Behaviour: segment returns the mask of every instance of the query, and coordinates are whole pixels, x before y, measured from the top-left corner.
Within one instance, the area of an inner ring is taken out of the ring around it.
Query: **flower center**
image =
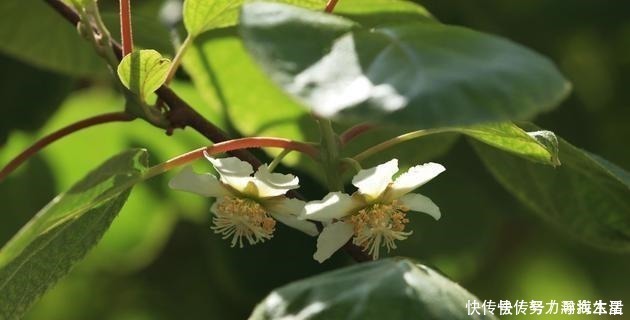
[[[229,196],[226,196],[216,201],[219,201],[214,211],[215,216],[213,219],[214,226],[211,228],[217,233],[223,235],[223,239],[227,239],[231,237],[231,246],[233,247],[238,243],[241,249],[243,246],[243,238],[247,239],[250,245],[252,245],[272,238],[275,230],[276,221],[270,217],[266,210],[258,203],[254,200]]]
[[[406,225],[410,220],[405,216],[410,209],[400,204],[396,199],[391,204],[373,204],[361,210],[349,217],[346,221],[351,223],[354,228],[354,238],[353,243],[361,247],[375,259],[378,259],[381,245],[386,247],[388,252],[392,249],[396,248],[395,240],[405,240],[408,236],[412,234],[412,231],[406,232],[404,230]]]

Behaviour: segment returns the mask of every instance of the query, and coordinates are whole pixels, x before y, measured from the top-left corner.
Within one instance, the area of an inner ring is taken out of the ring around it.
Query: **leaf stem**
[[[87,128],[101,124],[113,122],[125,122],[134,120],[135,118],[123,112],[116,112],[114,113],[108,113],[88,118],[69,125],[46,136],[36,142],[13,159],[0,171],[0,181],[2,181],[12,172],[16,169],[24,162],[44,148],[54,142],[64,137],[81,130]]]
[[[404,134],[393,138],[388,140],[369,148],[358,154],[353,157],[354,160],[360,162],[373,155],[389,148],[400,143],[422,137],[433,134],[451,132],[456,132],[457,130],[453,128],[439,128],[435,129],[428,129],[415,131]]]
[[[340,136],[340,141],[343,146],[355,138],[375,128],[375,126],[371,124],[367,123],[363,123],[352,127],[343,132]]]
[[[325,12],[330,13],[332,13],[339,0],[328,0],[328,2],[325,9]]]
[[[294,150],[288,149],[284,149],[279,155],[274,158],[272,162],[268,165],[269,172],[273,172],[275,169],[288,154]]]
[[[213,155],[242,149],[255,148],[281,148],[286,149],[282,152],[291,151],[298,151],[308,155],[316,160],[319,154],[319,150],[309,144],[281,138],[267,137],[250,137],[248,138],[243,138],[230,140],[215,144],[211,146],[199,148],[181,155],[151,168],[146,174],[146,179],[165,172],[177,167],[187,164],[202,157],[206,153]]]
[[[177,53],[173,59],[164,84],[168,85],[174,77],[178,69],[181,64],[182,59],[187,50],[192,43],[193,39],[189,34],[184,40],[180,46]]]
[[[120,21],[122,44],[122,53],[123,57],[132,52],[133,50],[133,40],[131,19],[130,4],[130,0],[119,0],[120,8]]]

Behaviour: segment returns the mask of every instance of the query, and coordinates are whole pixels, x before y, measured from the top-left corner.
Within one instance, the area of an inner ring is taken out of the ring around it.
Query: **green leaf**
[[[241,134],[248,136],[273,136],[304,141],[316,141],[320,138],[317,125],[308,111],[301,107],[270,81],[247,53],[241,40],[235,36],[233,30],[216,30],[208,32],[196,39],[184,58],[183,65],[208,106],[218,113],[224,113],[228,122]],[[454,134],[427,137],[396,146],[390,150],[400,161],[402,166],[413,165],[431,160],[447,151],[455,140]],[[405,133],[404,129],[392,127],[378,127],[354,140],[344,147],[344,157],[350,157],[377,143]],[[303,159],[299,153],[292,153],[285,159],[284,163],[292,166],[296,165],[319,177],[322,173],[318,165],[309,159]],[[375,165],[391,159],[385,152],[368,159],[365,165]],[[335,128],[340,132],[348,127]],[[237,77],[240,81],[231,81]],[[269,152],[279,152],[274,149]]]
[[[80,37],[75,27],[66,21],[43,1],[37,0],[2,0],[0,4],[0,12],[2,12],[2,19],[0,19],[0,52],[10,55],[25,62],[50,70],[76,76],[83,76],[106,73],[105,65],[88,42]]]
[[[228,27],[236,24],[238,19],[238,13],[244,2],[243,0],[215,0],[211,1],[205,0],[185,0],[183,7],[183,16],[184,24],[190,36],[194,38],[205,31],[218,28]],[[326,3],[326,0],[276,0],[279,2],[283,2],[315,9],[318,8],[323,8]]]
[[[57,197],[39,212],[11,241],[0,250],[0,318],[9,319],[19,319],[39,297],[60,278],[67,274],[73,265],[79,260],[98,242],[120,210],[128,197],[132,186],[140,180],[147,165],[147,153],[143,150],[131,150],[112,158],[90,173],[67,192]]]
[[[254,3],[243,6],[241,17],[241,32],[248,49],[276,83],[319,115],[349,121],[371,121],[412,128],[424,128],[465,125],[531,117],[556,106],[568,93],[570,86],[549,60],[523,47],[504,39],[463,28],[435,23],[420,22],[382,28],[360,28],[350,20],[285,5],[268,3]]]
[[[534,163],[477,143],[472,144],[486,166],[500,183],[516,197],[541,217],[585,242],[593,245],[612,250],[630,251],[630,174],[622,169],[597,156],[575,147],[559,138],[559,153],[562,159],[563,165],[555,168]]]
[[[163,58],[161,54],[154,50],[139,50],[131,53],[124,57],[120,63],[117,70],[120,79],[124,86],[139,96],[142,102],[146,102],[149,96],[163,84],[166,79],[171,63],[169,59]]]
[[[456,130],[475,139],[502,150],[523,157],[532,161],[555,166],[560,165],[560,161],[558,155],[558,142],[556,137],[553,132],[541,130],[530,132],[526,132],[514,124],[507,122],[502,123],[497,123],[458,128]]]
[[[375,26],[389,24],[400,24],[405,22],[418,21],[430,22],[435,21],[431,14],[425,8],[414,2],[403,0],[343,0],[338,2],[335,8],[334,13],[348,18],[365,26]]]
[[[446,319],[450,320],[463,319],[497,319],[493,316],[468,316],[466,302],[479,299],[463,288],[432,269],[405,259],[387,259],[368,263],[365,263],[323,274],[287,285],[274,291],[258,305],[249,320],[279,319],[284,318],[309,319],[392,319]]]

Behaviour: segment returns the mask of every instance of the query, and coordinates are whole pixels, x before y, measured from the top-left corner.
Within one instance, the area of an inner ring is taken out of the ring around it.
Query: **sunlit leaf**
[[[124,57],[120,63],[117,70],[121,82],[131,91],[139,96],[142,101],[146,101],[149,96],[165,82],[171,64],[169,59],[163,58],[160,53],[154,50],[139,50],[131,53]]]
[[[243,4],[244,0],[215,0],[211,1],[205,0],[185,0],[183,8],[183,18],[186,29],[193,38],[206,31],[217,28],[227,27],[236,24],[238,17],[238,12]],[[326,2],[325,0],[277,0],[277,2],[282,2],[302,6],[309,8],[323,8]]]
[[[553,132],[542,130],[527,132],[512,123],[507,122],[503,123],[497,123],[458,128],[458,131],[475,139],[502,150],[540,163],[556,166],[560,164],[558,153],[558,142],[556,137]]]

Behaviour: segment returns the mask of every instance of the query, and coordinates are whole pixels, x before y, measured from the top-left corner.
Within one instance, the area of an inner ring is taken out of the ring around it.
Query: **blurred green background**
[[[232,249],[209,229],[209,203],[200,197],[168,191],[165,176],[134,188],[131,198],[98,247],[34,307],[27,319],[243,319],[271,289],[301,278],[352,263],[342,253],[321,266],[311,258],[315,242],[292,230],[281,227],[272,242],[243,249]],[[430,158],[447,166],[448,172],[425,187],[424,192],[441,206],[444,217],[438,224],[420,216],[413,219],[414,236],[400,245],[397,255],[413,257],[433,265],[483,299],[589,300],[630,300],[630,256],[596,250],[534,216],[496,183],[465,142],[459,139],[448,153],[434,157],[436,153],[421,149],[419,158]],[[573,83],[575,92],[557,109],[536,119],[536,123],[580,147],[604,157],[625,169],[630,169],[630,91],[626,87],[630,80],[630,1],[593,0],[446,1],[418,1],[443,22],[462,25],[507,37],[550,57]],[[203,138],[188,129],[171,137],[137,120],[131,124],[110,124],[83,131],[52,145],[0,184],[0,202],[3,208],[0,223],[0,243],[5,243],[36,211],[102,161],[127,147],[147,147],[154,163],[206,144]],[[0,53],[0,88],[4,102],[0,117],[0,163],[5,163],[37,138],[64,125],[95,114],[122,109],[123,101],[105,77],[73,77],[34,67]],[[173,88],[207,117],[229,129],[237,129],[247,135],[259,130],[298,138],[311,127],[306,119],[298,130],[281,129],[275,133],[262,111],[238,118],[232,109],[227,120],[211,102],[214,98],[231,107],[229,87],[225,97],[207,97],[207,92],[198,93],[185,74],[181,74]],[[169,40],[165,29],[150,19],[158,15],[162,1],[136,1],[137,19],[147,19],[147,28],[137,31],[137,41],[147,47],[168,48]],[[234,39],[221,42],[224,51],[216,54],[239,73],[239,52],[229,51]],[[325,191],[315,180],[301,174],[305,190],[321,196]],[[207,164],[199,162],[199,169],[209,169]],[[246,72],[241,75],[249,80],[254,76]],[[531,319],[556,319],[532,315]],[[254,110],[246,104],[240,110]],[[223,65],[218,66],[219,81]]]

